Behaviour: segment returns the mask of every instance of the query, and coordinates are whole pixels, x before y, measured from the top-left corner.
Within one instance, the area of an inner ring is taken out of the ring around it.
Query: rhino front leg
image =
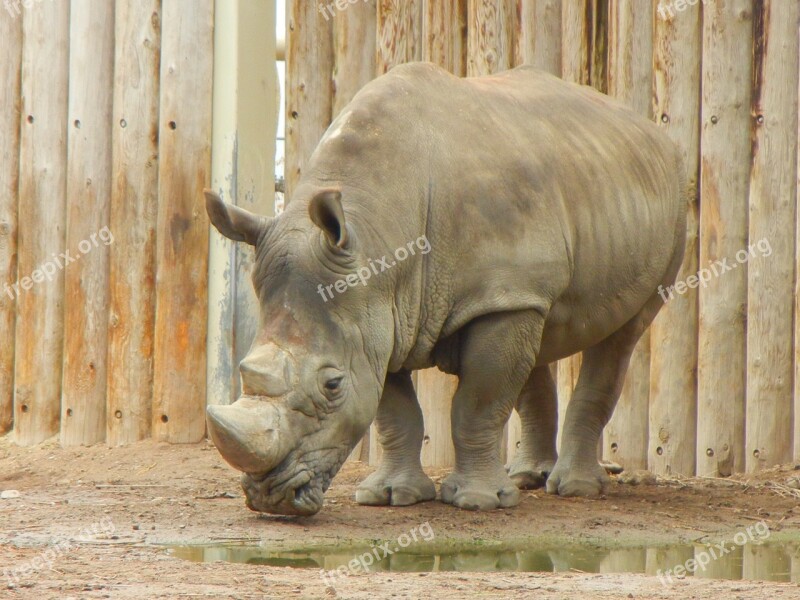
[[[520,496],[518,488],[508,475],[501,459],[500,445],[504,425],[532,369],[541,339],[544,319],[540,313],[531,310],[485,316],[469,325],[463,336],[459,356],[459,385],[453,401],[451,414],[452,432],[456,458],[455,470],[442,482],[441,493],[442,501],[465,509],[482,510],[513,506],[519,503]]]
[[[516,407],[521,423],[521,437],[517,453],[508,468],[509,476],[520,489],[534,489],[544,486],[548,476],[552,471],[557,460],[556,439],[558,420],[557,390],[549,365],[534,368],[518,398]]]
[[[387,375],[383,394],[380,401],[376,418],[378,439],[383,451],[381,466],[360,484],[356,492],[356,501],[363,505],[384,505],[403,506],[435,499],[436,493],[434,482],[423,472],[420,461],[420,453],[424,435],[423,418],[409,372],[403,371]]]

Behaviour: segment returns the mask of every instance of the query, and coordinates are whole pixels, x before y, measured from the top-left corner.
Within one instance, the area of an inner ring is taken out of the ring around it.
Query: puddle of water
[[[372,563],[369,571],[422,572],[451,571],[486,572],[513,571],[532,572],[642,573],[661,576],[680,565],[692,566],[690,560],[705,564],[705,569],[697,567],[693,575],[700,578],[762,580],[782,582],[800,582],[800,544],[794,542],[736,545],[729,542],[723,548],[728,551],[722,556],[714,546],[702,544],[614,549],[590,546],[576,546],[545,549],[538,548],[507,550],[485,547],[449,550],[427,554],[423,545],[401,550]],[[173,546],[168,550],[174,557],[199,562],[219,561],[331,571],[347,565],[355,558],[371,551],[370,547],[341,549],[331,548],[305,549],[301,551],[276,551],[265,545],[219,545]],[[381,550],[376,546],[377,553],[383,557]]]

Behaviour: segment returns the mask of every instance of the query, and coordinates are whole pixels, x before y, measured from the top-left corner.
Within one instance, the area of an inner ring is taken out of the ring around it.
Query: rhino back
[[[418,63],[399,67],[365,87],[330,127],[313,156],[304,180],[319,185],[336,182],[344,188],[345,210],[356,220],[367,220],[377,249],[397,248],[425,233],[432,247],[421,282],[420,341],[414,352],[422,363],[436,341],[450,335],[475,317],[492,312],[535,308],[549,314],[545,338],[583,347],[600,340],[630,319],[652,295],[682,248],[683,230],[682,166],[677,149],[653,124],[592,89],[568,83],[527,66],[490,77],[459,79],[432,65]],[[553,354],[571,353],[575,348],[557,348]]]

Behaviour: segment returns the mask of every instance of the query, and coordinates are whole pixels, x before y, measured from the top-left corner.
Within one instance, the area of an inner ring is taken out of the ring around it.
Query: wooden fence
[[[325,127],[364,83],[403,62],[429,60],[461,76],[480,76],[528,62],[571,81],[589,84],[629,104],[636,111],[653,119],[684,151],[690,184],[687,251],[679,281],[724,260],[737,266],[699,287],[696,281],[671,299],[637,347],[618,407],[603,436],[602,455],[631,469],[648,468],[659,473],[723,475],[800,459],[800,418],[795,337],[796,324],[798,85],[799,3],[764,0],[711,0],[696,3],[619,0],[382,0],[352,3],[324,19],[315,3],[293,2],[288,27],[287,185],[289,194]],[[416,383],[426,422],[424,464],[452,465],[448,412],[455,379],[433,370],[418,373]],[[580,365],[579,356],[558,363],[559,408],[562,420]],[[513,416],[507,431],[507,454],[514,454],[519,438],[519,420]],[[758,250],[739,264],[736,253],[762,240],[772,249],[768,256]],[[375,463],[380,452],[367,438],[356,455]]]
[[[208,231],[200,190],[209,183],[226,197],[265,213],[271,212],[274,85],[273,0],[120,0],[97,3],[73,0],[36,4],[0,15],[0,32],[6,48],[0,72],[0,330],[0,433],[11,431],[19,444],[33,444],[59,433],[62,444],[125,443],[149,437],[174,442],[192,442],[203,438],[206,402],[230,402],[236,395],[236,366],[253,335],[255,308],[246,275],[251,255]],[[403,62],[427,59],[463,76],[483,75],[527,63],[615,96],[652,119],[684,149],[690,184],[687,252],[679,281],[724,260],[736,267],[673,296],[636,349],[620,403],[603,436],[602,455],[631,469],[648,468],[659,473],[723,475],[800,459],[800,379],[797,373],[798,155],[798,2],[770,0],[709,0],[705,2],[610,0],[371,0],[335,3],[325,16],[316,2],[290,1],[287,10],[287,198],[326,127],[363,84]],[[426,424],[423,460],[428,466],[453,464],[448,411],[456,380],[431,369],[415,375]],[[561,419],[580,368],[579,356],[557,364]],[[356,459],[379,460],[373,433],[353,452]],[[514,454],[520,432],[516,415],[507,428],[507,455]],[[755,252],[739,263],[736,253],[766,239],[770,253]],[[66,266],[59,257],[66,251],[78,259]],[[44,265],[59,264],[51,275]]]
[[[273,206],[276,91],[275,36],[274,1],[215,0],[60,0],[56,2],[8,3],[0,15],[0,32],[5,48],[0,67],[0,314],[0,434],[13,430],[16,443],[32,445],[59,433],[63,445],[106,443],[117,445],[151,437],[172,442],[196,442],[204,438],[207,395],[217,402],[230,402],[236,387],[232,374],[243,343],[231,332],[253,330],[252,292],[244,285],[248,256],[214,234],[211,246],[202,190],[211,184],[226,197],[268,213]]]

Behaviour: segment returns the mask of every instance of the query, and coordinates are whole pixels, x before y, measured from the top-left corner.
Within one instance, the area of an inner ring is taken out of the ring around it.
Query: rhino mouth
[[[304,516],[314,515],[322,509],[324,494],[349,453],[348,449],[330,449],[311,452],[303,456],[303,460],[290,456],[274,470],[265,474],[244,474],[240,482],[245,493],[247,507],[254,511],[277,515]],[[311,462],[316,463],[316,467],[312,468],[307,465]]]

